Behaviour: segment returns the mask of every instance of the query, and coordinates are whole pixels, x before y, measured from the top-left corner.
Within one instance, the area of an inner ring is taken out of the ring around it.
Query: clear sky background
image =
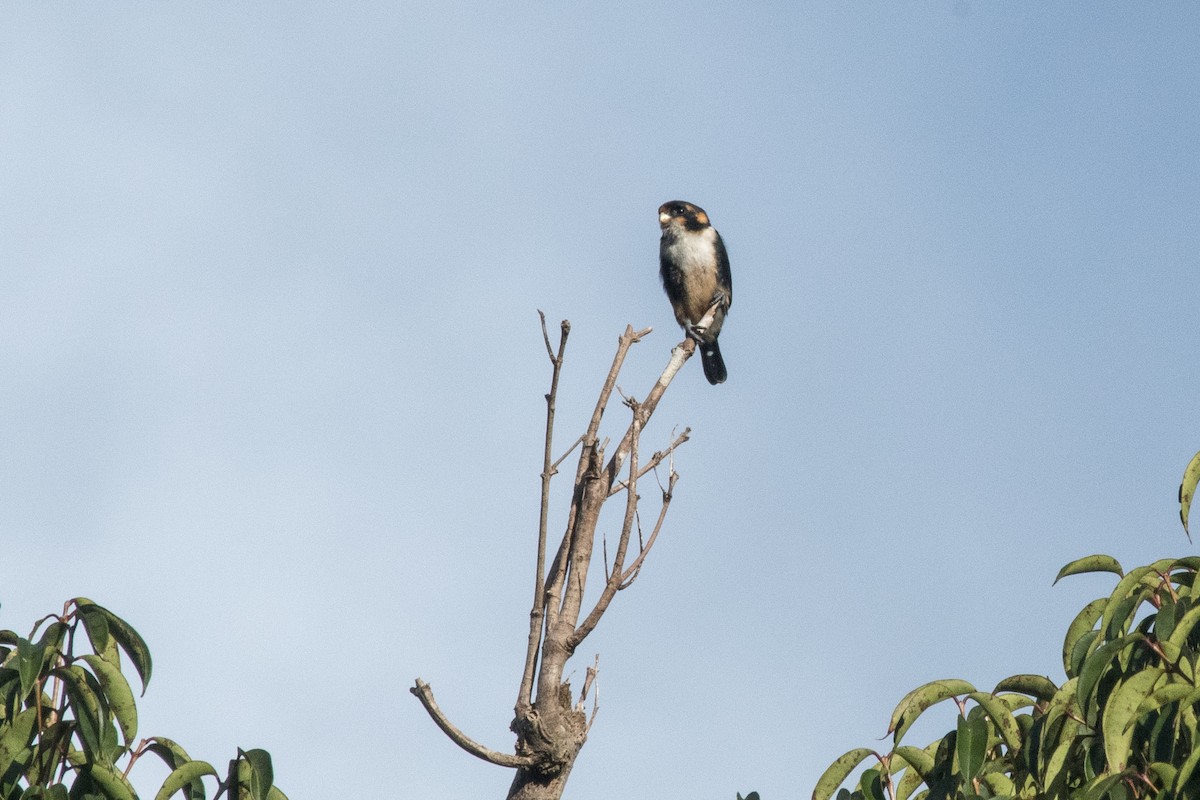
[[[1079,606],[1112,588],[1106,575],[1050,583],[1062,563],[1102,551],[1130,566],[1196,552],[1178,525],[1175,486],[1200,441],[1196,377],[1200,12],[1194,4],[926,2],[634,3],[434,2],[25,3],[0,8],[0,627],[18,629],[83,594],[125,616],[150,642],[156,672],[141,706],[143,735],[166,735],[219,765],[239,746],[268,748],[290,797],[502,797],[512,775],[458,751],[406,690],[420,675],[458,726],[492,748],[508,749],[532,589],[544,399],[550,374],[535,310],[574,324],[561,396],[559,442],[577,437],[625,324],[656,329],[632,354],[621,388],[643,398],[680,337],[657,279],[658,204],[678,197],[704,206],[729,245],[736,293],[721,341],[731,378],[712,388],[689,361],[645,435],[651,451],[691,425],[669,522],[639,581],[619,598],[577,658],[576,683],[599,652],[600,712],[567,790],[577,800],[630,796],[807,798],[825,765],[850,747],[878,745],[893,706],[907,690],[933,678],[964,677],[983,689],[1018,671],[1061,677],[1060,638]],[[134,780],[151,796],[163,774],[138,766]]]

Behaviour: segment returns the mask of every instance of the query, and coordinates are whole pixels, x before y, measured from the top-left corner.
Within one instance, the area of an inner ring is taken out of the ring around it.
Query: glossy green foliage
[[[963,680],[937,680],[918,687],[901,700],[890,720],[891,750],[885,753],[865,748],[853,749],[833,762],[818,782],[813,800],[938,800],[987,798],[1069,798],[1073,800],[1200,800],[1200,680],[1196,677],[1200,650],[1200,557],[1165,559],[1127,572],[1109,556],[1090,556],[1064,566],[1058,577],[1088,572],[1112,572],[1118,579],[1112,594],[1089,603],[1068,626],[1063,647],[1065,678],[1058,686],[1046,676],[1019,675],[1003,680],[990,692],[979,692]],[[946,735],[922,748],[901,741],[919,715],[948,699],[957,706],[957,722]],[[857,767],[869,764],[851,785],[843,787]]]
[[[1189,463],[1185,470],[1179,489],[1180,516],[1184,528],[1190,541],[1189,518],[1190,510],[1195,491],[1200,480],[1200,452],[1198,452]]]
[[[0,630],[0,800],[137,800],[138,796],[127,775],[140,757],[151,753],[162,759],[171,771],[155,796],[155,800],[181,797],[187,800],[205,800],[208,795],[203,778],[210,777],[215,785],[214,800],[223,796],[237,800],[287,800],[274,784],[270,756],[264,750],[238,750],[224,781],[209,763],[192,759],[176,742],[160,737],[138,739],[138,718],[134,692],[122,664],[128,660],[143,695],[153,672],[150,653],[142,637],[126,621],[84,597],[67,602],[62,615],[50,615],[37,622],[27,638],[9,630]]]

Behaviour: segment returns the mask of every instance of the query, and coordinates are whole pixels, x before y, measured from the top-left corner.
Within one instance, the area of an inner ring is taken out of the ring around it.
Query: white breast
[[[708,227],[696,232],[686,231],[677,236],[668,244],[667,251],[670,259],[685,275],[693,273],[698,270],[711,270],[716,262],[715,244],[716,232],[714,228]]]

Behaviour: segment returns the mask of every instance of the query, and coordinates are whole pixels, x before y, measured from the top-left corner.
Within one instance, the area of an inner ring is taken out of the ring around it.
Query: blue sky
[[[0,540],[7,555],[0,627],[19,629],[82,594],[128,618],[149,641],[156,665],[140,726],[219,764],[238,746],[268,748],[290,796],[502,796],[512,776],[457,751],[405,690],[417,675],[431,683],[444,710],[475,739],[504,750],[522,662],[532,576],[547,365],[535,310],[574,324],[560,399],[560,443],[578,436],[624,325],[656,328],[631,356],[620,386],[643,397],[680,337],[657,279],[657,205],[677,197],[703,205],[727,241],[737,293],[721,340],[731,379],[714,389],[689,362],[645,435],[650,450],[691,426],[667,527],[636,586],[621,595],[578,657],[577,676],[600,653],[600,713],[567,789],[575,800],[631,794],[725,799],[756,788],[767,800],[807,797],[825,765],[848,748],[876,743],[898,698],[925,680],[960,676],[983,688],[1017,671],[1061,676],[1060,637],[1079,606],[1112,586],[1102,575],[1049,584],[1063,562],[1101,551],[1132,565],[1195,552],[1177,524],[1174,487],[1200,440],[1195,369],[1200,13],[1191,5],[858,2],[655,5],[628,3],[36,3],[0,10]],[[145,769],[138,785],[151,794],[161,776]]]

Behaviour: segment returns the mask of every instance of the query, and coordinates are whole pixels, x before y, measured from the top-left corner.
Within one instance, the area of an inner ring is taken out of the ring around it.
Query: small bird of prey
[[[705,211],[692,203],[676,200],[662,204],[659,209],[659,220],[662,231],[660,243],[660,269],[662,282],[678,323],[699,346],[704,374],[709,383],[715,385],[726,381],[727,373],[718,344],[718,338],[732,299],[732,286],[729,260],[722,238],[711,224]],[[697,325],[710,307],[718,304],[711,326],[701,327]]]

